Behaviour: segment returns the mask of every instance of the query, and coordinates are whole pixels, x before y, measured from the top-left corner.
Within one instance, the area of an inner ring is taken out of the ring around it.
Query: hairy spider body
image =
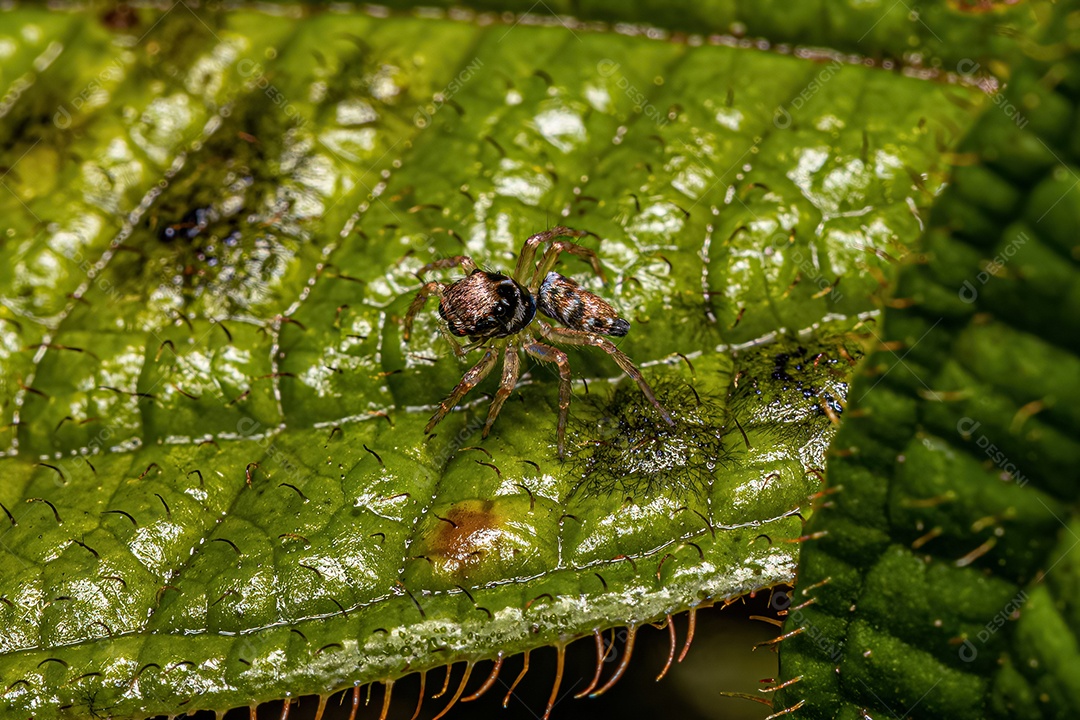
[[[518,333],[530,324],[535,317],[536,305],[530,292],[510,277],[496,273],[474,270],[469,276],[446,287],[443,292],[439,307],[439,314],[446,322],[451,333],[458,337],[468,337],[475,342],[483,338],[500,338]]]
[[[535,339],[533,328],[546,341],[568,345],[591,345],[603,349],[635,383],[669,426],[675,423],[635,366],[606,336],[623,337],[631,326],[605,300],[581,287],[578,283],[551,270],[563,251],[587,259],[598,276],[605,279],[595,252],[557,237],[580,237],[586,233],[559,226],[529,237],[524,243],[512,276],[480,270],[472,259],[461,255],[428,263],[416,273],[421,278],[432,270],[459,266],[469,274],[464,278],[448,285],[437,281],[426,282],[420,289],[404,317],[404,339],[409,340],[413,321],[431,295],[440,298],[439,313],[446,324],[439,327],[458,357],[464,357],[467,350],[485,349],[484,355],[465,375],[431,418],[424,432],[430,432],[463,397],[489,374],[503,354],[503,375],[481,434],[486,437],[505,400],[512,394],[520,372],[520,351],[559,368],[560,380],[557,438],[560,458],[565,456],[565,435],[571,391],[571,378],[568,359],[564,351]],[[556,327],[536,316],[537,310],[566,327]],[[539,262],[535,261],[538,247],[549,243]],[[470,342],[464,349],[455,338],[468,337]]]

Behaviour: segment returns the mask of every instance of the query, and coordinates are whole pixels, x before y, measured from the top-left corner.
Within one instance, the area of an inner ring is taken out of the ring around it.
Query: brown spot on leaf
[[[469,500],[454,505],[442,515],[435,516],[437,526],[433,536],[428,539],[427,555],[438,570],[448,574],[467,575],[469,568],[479,565],[485,556],[492,552],[498,552],[504,540],[503,531],[499,526],[502,519],[494,512],[494,502],[490,500]]]
[[[449,589],[462,586],[469,587],[500,579],[532,577],[558,561],[558,514],[539,497],[530,498],[528,492],[517,494],[465,499],[447,504],[437,504],[427,512],[419,528],[406,565],[404,582],[411,587]]]

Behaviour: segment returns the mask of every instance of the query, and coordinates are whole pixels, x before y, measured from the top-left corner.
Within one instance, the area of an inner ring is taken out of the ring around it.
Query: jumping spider
[[[635,380],[644,395],[669,425],[675,424],[631,360],[603,335],[619,337],[627,335],[630,325],[606,301],[581,287],[578,283],[552,270],[561,252],[567,252],[589,261],[597,275],[606,282],[598,257],[593,251],[558,237],[580,237],[586,233],[559,226],[529,237],[522,246],[513,276],[480,270],[470,257],[458,256],[437,260],[422,267],[417,273],[421,280],[431,270],[460,266],[469,275],[451,284],[434,281],[424,283],[409,307],[403,322],[403,337],[408,341],[414,319],[431,295],[440,298],[439,313],[446,324],[438,327],[460,359],[472,349],[486,348],[484,356],[466,374],[430,419],[424,431],[429,433],[464,396],[490,373],[502,352],[504,360],[502,377],[481,436],[486,437],[505,400],[511,395],[520,373],[520,350],[543,362],[558,364],[560,376],[559,413],[557,432],[559,458],[565,457],[565,436],[571,392],[571,375],[566,353],[536,340],[532,325],[543,339],[565,345],[593,345],[606,351],[626,374]],[[567,327],[555,327],[536,316],[536,309]],[[535,259],[540,244],[549,243],[538,264]],[[454,337],[468,337],[470,342],[463,348]]]

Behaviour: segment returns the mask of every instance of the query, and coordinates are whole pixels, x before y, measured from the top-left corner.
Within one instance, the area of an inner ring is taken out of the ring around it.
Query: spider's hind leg
[[[537,324],[543,337],[554,342],[570,345],[584,346],[589,345],[598,347],[607,352],[623,371],[635,381],[646,398],[656,409],[667,424],[674,427],[675,423],[670,414],[657,400],[651,388],[645,380],[640,371],[626,355],[607,339],[594,333],[566,328],[554,327],[539,320]]]
[[[571,376],[568,358],[564,352],[556,348],[539,342],[531,342],[524,347],[526,352],[541,361],[557,364],[560,372],[559,411],[557,433],[558,453],[561,460],[565,457],[565,434],[568,417],[568,412],[571,396]]]

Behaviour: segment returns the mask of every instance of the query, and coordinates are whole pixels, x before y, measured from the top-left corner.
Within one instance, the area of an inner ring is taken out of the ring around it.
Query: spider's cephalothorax
[[[526,239],[512,276],[480,270],[469,257],[457,256],[429,263],[417,273],[421,277],[430,270],[459,266],[470,274],[450,285],[435,281],[424,283],[410,306],[404,320],[404,338],[408,340],[414,318],[433,294],[440,299],[439,314],[447,325],[440,327],[457,355],[462,358],[467,350],[482,348],[486,354],[465,375],[424,428],[428,433],[464,396],[493,370],[501,351],[504,360],[502,378],[486,421],[482,436],[486,437],[504,402],[513,391],[520,372],[520,354],[522,350],[540,361],[557,364],[560,375],[559,414],[557,433],[559,456],[565,456],[565,434],[571,391],[571,378],[567,356],[556,347],[537,341],[532,328],[546,341],[568,345],[591,345],[603,349],[629,375],[668,424],[675,424],[633,363],[604,336],[626,336],[630,326],[609,303],[572,280],[552,270],[561,252],[568,252],[588,260],[597,274],[603,279],[603,272],[595,252],[559,237],[580,237],[586,233],[559,226]],[[536,310],[566,327],[554,326],[536,317]],[[540,244],[549,243],[538,263],[535,258]],[[454,337],[468,337],[471,343],[463,349]]]
[[[536,304],[530,292],[513,279],[501,274],[474,270],[469,276],[446,287],[443,292],[439,307],[439,315],[447,322],[450,332],[457,337],[468,337],[475,342],[483,338],[502,338],[518,333],[531,323],[535,316]]]

